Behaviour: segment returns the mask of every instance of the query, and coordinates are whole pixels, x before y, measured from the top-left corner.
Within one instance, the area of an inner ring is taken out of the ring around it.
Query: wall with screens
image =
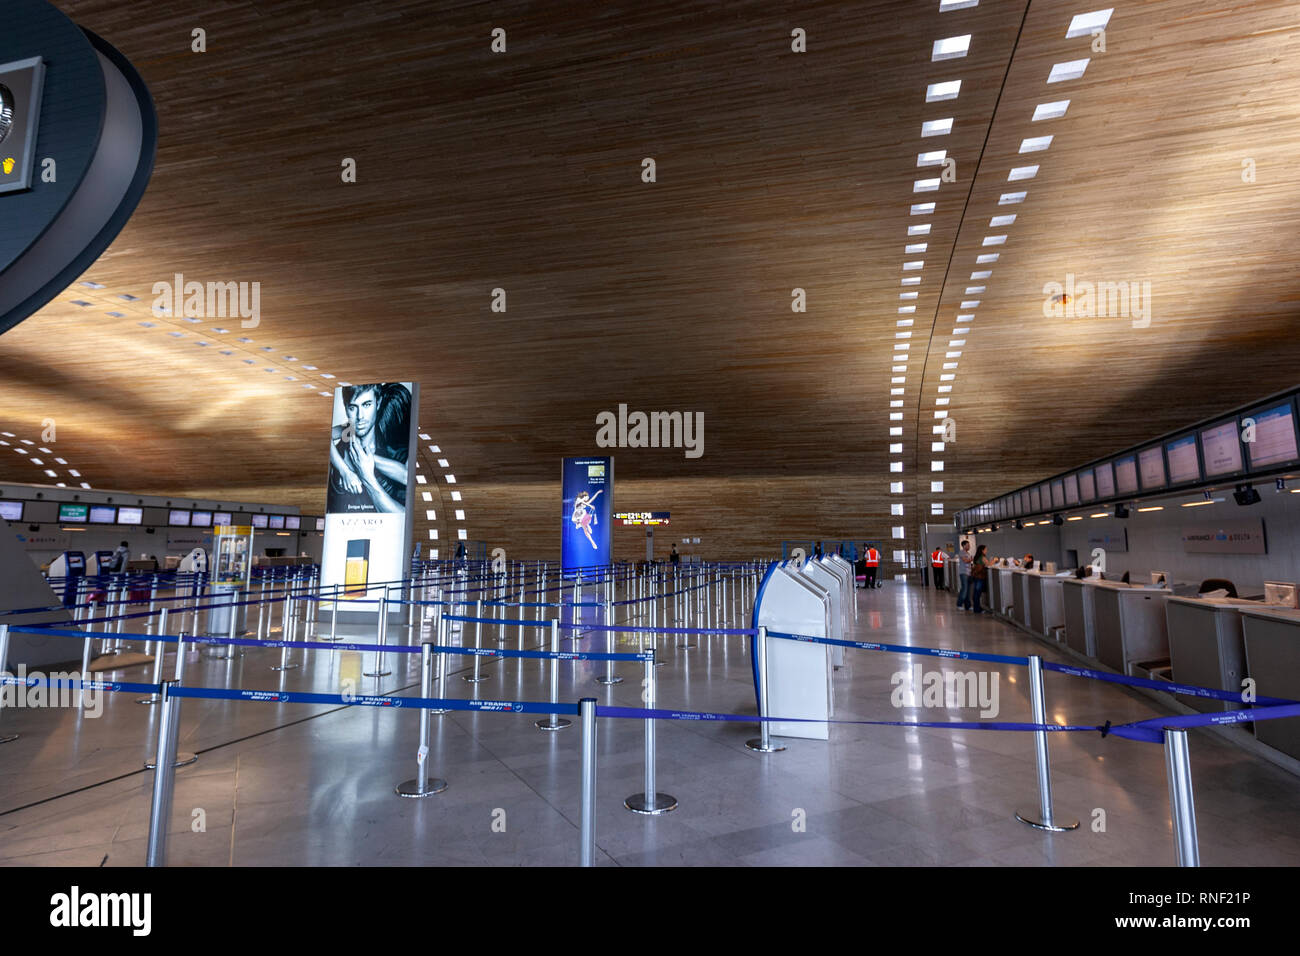
[[[1163,448],[1159,445],[1140,450],[1138,456],[1139,475],[1141,489],[1145,491],[1163,488],[1167,485]]]
[[[1169,481],[1170,485],[1181,485],[1200,481],[1201,473],[1195,433],[1190,433],[1165,443],[1165,452],[1168,465]]]
[[[1300,452],[1297,447],[1296,417],[1292,403],[1290,399],[1283,402],[1267,405],[1242,416],[1243,435],[1249,469],[1256,470],[1293,463],[1300,459]],[[1253,434],[1246,425],[1253,420]]]

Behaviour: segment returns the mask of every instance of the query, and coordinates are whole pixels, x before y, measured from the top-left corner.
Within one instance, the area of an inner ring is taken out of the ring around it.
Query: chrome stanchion
[[[1037,814],[1028,810],[1016,811],[1016,817],[1023,822],[1038,829],[1059,832],[1076,829],[1080,825],[1078,820],[1056,820],[1054,816],[1050,774],[1047,730],[1034,730],[1039,797],[1039,809]],[[1046,715],[1042,661],[1041,655],[1029,655],[1028,662],[1033,723],[1043,726],[1046,722]]]
[[[337,633],[337,622],[338,608],[340,597],[340,585],[336,583],[334,586],[333,600],[331,610],[331,627],[329,639],[332,643],[339,640]]]
[[[0,625],[0,673],[9,674],[7,666],[7,659],[10,637],[10,625]],[[0,743],[11,742],[19,738],[20,734],[0,734]],[[0,695],[0,707],[3,707],[2,696]],[[83,669],[82,679],[86,680],[86,675]],[[15,698],[19,690],[15,685]]]
[[[475,606],[476,610],[475,615],[476,619],[475,626],[475,646],[476,652],[481,651],[482,645],[482,602],[481,598],[476,601]],[[474,657],[473,671],[471,675],[463,675],[462,679],[467,682],[478,683],[488,679],[489,675],[481,675],[481,661],[482,655],[477,652]]]
[[[379,602],[379,606],[376,635],[378,644],[382,647],[386,644],[387,620],[387,608],[389,597],[389,586],[385,585]],[[383,651],[377,651],[375,669],[370,672],[363,672],[363,676],[372,677],[381,677],[390,675],[391,671],[384,669],[384,658]]]
[[[550,660],[550,704],[558,704],[558,682],[560,661],[554,656]],[[556,714],[552,714],[545,720],[539,720],[535,722],[538,728],[545,731],[555,731],[571,725],[571,721],[565,718],[561,718]],[[554,619],[550,622],[551,632],[550,648],[553,655],[558,655],[559,651],[559,621]]]
[[[656,815],[671,811],[677,807],[677,799],[669,794],[657,792],[655,774],[655,750],[656,742],[654,718],[647,718],[644,723],[644,792],[631,795],[625,801],[625,807],[634,812],[647,815]],[[654,709],[656,697],[655,655],[652,650],[650,656],[645,663],[645,692],[647,709]]]
[[[579,712],[582,729],[581,794],[580,865],[584,867],[594,866],[595,835],[595,811],[597,768],[597,750],[596,699],[584,697],[579,703]]]
[[[606,660],[605,675],[598,675],[595,679],[597,683],[604,685],[610,685],[623,682],[623,678],[614,674],[614,660]],[[615,631],[609,630],[606,633],[606,652],[611,654],[615,652]],[[612,605],[607,597],[605,609],[605,624],[612,627],[613,621]]]
[[[159,639],[155,644],[155,657],[152,683],[158,685],[163,683],[163,671],[165,644]],[[168,614],[168,608],[164,607],[159,612],[156,635],[160,637],[166,634],[166,629]],[[152,705],[161,702],[162,697],[156,692],[149,696],[136,701],[141,704]]]
[[[759,626],[757,634],[755,648],[759,684],[760,718],[770,717],[769,704],[767,641],[767,627]],[[763,719],[759,721],[760,729],[760,737],[746,741],[746,748],[759,752],[766,753],[785,751],[785,745],[772,742],[770,734],[770,720]]]
[[[1176,854],[1176,862],[1179,867],[1199,867],[1199,849],[1188,747],[1187,730],[1166,728],[1164,732],[1166,765],[1170,798],[1171,814]]]
[[[439,698],[446,699],[445,685],[447,653],[439,649],[437,661],[437,682]],[[436,638],[439,646],[446,646],[447,633],[446,622],[439,613],[435,626]],[[432,715],[442,715],[450,712],[445,708],[434,708],[427,712]]]
[[[395,789],[397,795],[410,798],[419,798],[442,792],[447,789],[446,781],[439,778],[428,778],[428,763],[430,728],[430,711],[422,708],[419,719],[420,723],[420,742],[417,754],[417,774],[415,778],[399,784]],[[421,697],[432,698],[433,672],[433,644],[424,641],[421,650]]]
[[[158,727],[156,750],[158,758],[154,765],[146,764],[147,768],[152,766],[155,771],[152,802],[150,814],[146,861],[147,867],[165,866],[166,843],[171,816],[175,769],[178,765],[176,752],[179,726],[179,699],[169,692],[179,682],[167,681],[162,684],[162,711]]]
[[[258,640],[264,640],[264,623],[267,579],[265,574],[261,578],[258,605],[258,616],[256,636]]]
[[[81,671],[82,679],[88,679],[89,672],[93,648],[93,640],[89,635],[89,631],[87,631],[87,635],[83,640]]]
[[[179,713],[179,698],[170,698],[173,709],[172,718],[175,724],[170,734],[167,753],[163,755],[169,757],[173,768],[180,767],[195,763],[199,756],[189,752],[177,752],[177,746],[180,714]],[[179,634],[176,671],[173,680],[163,682],[161,701],[163,706],[155,756],[163,752],[164,738],[162,728],[167,719],[169,702],[167,689],[169,685],[180,685],[182,678],[182,664],[184,631]],[[158,759],[146,759],[143,765],[145,769],[157,769]]]

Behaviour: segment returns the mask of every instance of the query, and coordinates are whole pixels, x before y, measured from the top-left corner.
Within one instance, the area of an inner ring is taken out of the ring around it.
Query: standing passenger
[[[959,588],[957,602],[958,608],[963,608],[971,611],[970,590],[970,578],[972,559],[969,540],[962,540],[959,555]]]

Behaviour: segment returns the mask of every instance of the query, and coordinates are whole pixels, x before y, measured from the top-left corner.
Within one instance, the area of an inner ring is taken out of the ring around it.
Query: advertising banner
[[[1223,521],[1213,524],[1196,524],[1183,526],[1181,534],[1184,552],[1191,553],[1265,554],[1267,551],[1263,519],[1244,519]]]
[[[613,457],[581,457],[564,459],[562,466],[562,567],[564,571],[605,566],[612,562],[611,538],[613,506]]]
[[[344,585],[346,599],[377,598],[383,591],[373,585],[403,579],[409,566],[417,428],[418,386],[411,383],[377,383],[337,387],[335,394],[329,457],[330,461],[321,573],[321,586]],[[357,609],[375,610],[375,605],[363,605]]]

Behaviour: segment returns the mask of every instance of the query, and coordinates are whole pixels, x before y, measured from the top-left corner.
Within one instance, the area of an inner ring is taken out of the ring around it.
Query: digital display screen
[[[191,512],[187,510],[170,510],[168,522],[170,526],[190,526]]]
[[[215,525],[228,526],[233,524],[232,513],[220,512],[215,512],[213,515],[213,524]]]
[[[82,523],[86,522],[88,515],[88,506],[83,504],[59,504],[58,519],[61,522],[76,523]]]
[[[1245,442],[1250,468],[1255,469],[1290,463],[1300,457],[1297,445],[1295,418],[1290,401],[1269,407],[1242,417],[1253,419],[1255,423],[1254,440]],[[1244,434],[1247,438],[1250,434],[1243,429]]]
[[[1051,495],[1052,507],[1056,508],[1060,508],[1064,506],[1064,491],[1063,480],[1058,479],[1051,481]]]
[[[1110,462],[1094,467],[1097,495],[1101,500],[1112,497],[1116,494],[1113,470]]]
[[[1140,451],[1138,456],[1141,486],[1144,491],[1164,487],[1166,483],[1165,467],[1162,447],[1157,445]]]
[[[1195,434],[1190,434],[1183,437],[1167,442],[1165,446],[1170,483],[1176,485],[1200,480],[1200,473]]]
[[[1039,486],[1040,500],[1040,508],[1045,511],[1051,507],[1051,492],[1049,483],[1046,482]]]
[[[1080,496],[1082,501],[1091,501],[1095,500],[1097,496],[1097,492],[1093,470],[1087,469],[1078,474],[1078,484]]]
[[[288,530],[299,530],[301,525],[301,520],[299,516],[286,516],[285,521],[285,528]]]
[[[251,526],[258,528],[264,528],[268,527],[268,516],[264,514],[253,514],[251,517]]]
[[[17,521],[22,520],[23,508],[23,502],[19,501],[0,501],[0,520]]]
[[[1029,492],[1027,490],[1023,490],[1019,492],[1020,506],[1020,515],[1027,515],[1031,513],[1030,498]]]
[[[112,524],[116,523],[117,515],[117,510],[114,506],[92,505],[89,510],[89,522],[99,524]]]
[[[325,517],[317,517],[316,520],[316,531],[321,532],[325,530]]]
[[[194,511],[191,515],[191,526],[196,527],[208,527],[212,524],[213,512],[203,511]]]
[[[1030,490],[1030,509],[1033,514],[1042,510],[1042,501],[1041,490],[1038,486]]]
[[[143,512],[142,508],[132,507],[122,507],[118,509],[118,523],[125,525],[140,525],[142,521]]]
[[[1072,474],[1065,477],[1064,482],[1065,500],[1067,505],[1075,505],[1079,504],[1079,489],[1077,476]]]
[[[1236,420],[1231,420],[1200,430],[1200,440],[1206,476],[1211,477],[1239,472],[1244,468]]]
[[[273,515],[269,517],[267,525],[270,529],[276,529],[283,530],[285,526],[285,516],[279,515]]]
[[[1130,455],[1118,459],[1114,462],[1115,474],[1115,485],[1116,493],[1122,495],[1132,494],[1138,492],[1137,460],[1135,456]]]

